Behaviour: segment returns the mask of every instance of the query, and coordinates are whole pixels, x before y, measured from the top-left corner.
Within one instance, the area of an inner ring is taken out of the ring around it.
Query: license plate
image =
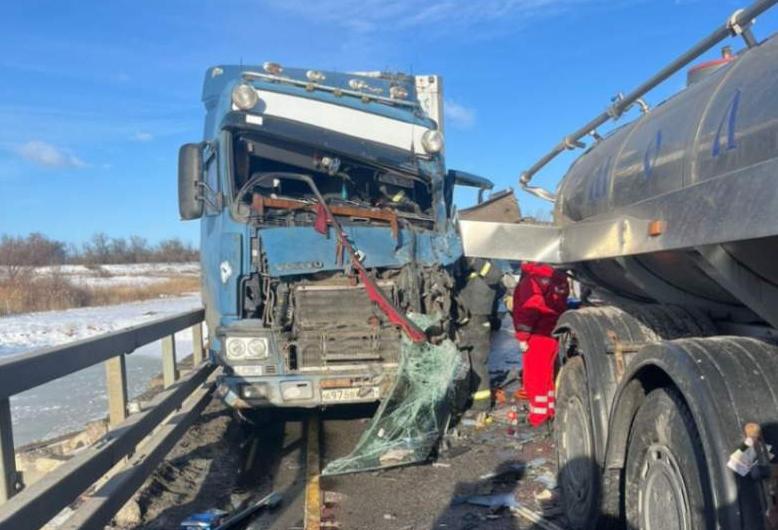
[[[253,376],[262,376],[264,372],[264,367],[260,365],[238,365],[233,368],[235,374],[239,376],[246,376],[244,377]]]
[[[327,389],[322,389],[321,392],[323,402],[336,402],[362,400],[377,400],[380,396],[379,387],[358,387]]]

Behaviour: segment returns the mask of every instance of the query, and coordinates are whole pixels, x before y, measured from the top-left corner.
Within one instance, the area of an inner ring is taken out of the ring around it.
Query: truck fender
[[[648,344],[683,337],[707,336],[715,333],[715,328],[709,318],[698,311],[671,305],[645,304],[626,304],[620,307],[612,306],[588,307],[566,312],[560,317],[554,334],[560,337],[560,355],[562,363],[567,355],[580,355],[584,358],[595,439],[595,450],[598,463],[603,463],[607,443],[609,418],[614,396],[628,366],[637,351]],[[567,343],[572,336],[576,342],[571,349]]]
[[[560,317],[554,334],[560,338],[560,360],[563,364],[568,356],[579,355],[583,358],[587,378],[588,396],[592,418],[592,423],[596,460],[601,464],[604,458],[607,437],[608,420],[612,398],[615,393],[622,369],[613,353],[613,338],[622,343],[644,343],[654,336],[649,329],[627,313],[615,307],[589,307],[578,310],[567,311]]]
[[[756,339],[737,337],[716,337],[672,340],[649,345],[637,353],[628,368],[614,396],[605,461],[605,470],[624,469],[631,424],[644,395],[656,388],[671,386],[681,395],[691,414],[700,436],[718,520],[721,528],[763,528],[760,483],[750,478],[741,478],[726,467],[729,456],[743,441],[743,427],[748,421],[761,424],[765,441],[774,445],[778,442],[778,394],[775,387],[778,383],[778,347]]]

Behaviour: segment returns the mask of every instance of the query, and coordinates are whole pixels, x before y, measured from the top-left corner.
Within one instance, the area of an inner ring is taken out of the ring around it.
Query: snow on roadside
[[[190,310],[201,306],[200,296],[194,294],[181,297],[162,298],[111,306],[88,307],[65,310],[33,313],[0,317],[0,356],[28,351],[34,349],[54,346],[91,337]],[[179,334],[180,338],[191,343],[191,334],[188,330]],[[148,348],[141,348],[137,353],[148,353]]]
[[[98,274],[100,270],[112,275],[143,275],[164,276],[184,274],[194,275],[199,274],[200,268],[199,263],[148,263],[126,264],[103,264],[94,266],[76,265],[66,265],[35,268],[42,273],[57,271],[69,275],[77,275],[88,276]]]
[[[201,304],[200,295],[190,295],[182,297],[163,298],[113,306],[103,306],[0,317],[0,358],[66,343],[91,337],[198,308]],[[37,440],[43,440],[82,428],[86,422],[105,417],[107,409],[104,368],[101,363],[11,397],[14,441],[18,446]],[[162,344],[158,341],[142,347],[127,357],[128,392],[131,399],[145,391],[151,378],[161,371],[160,357]],[[192,352],[192,337],[190,328],[176,334],[177,357],[181,359]]]
[[[65,275],[65,278],[73,284],[84,287],[97,288],[122,287],[144,287],[165,282],[171,277],[159,276],[125,275],[97,276]]]
[[[169,279],[185,276],[198,276],[200,272],[199,263],[140,263],[136,264],[106,264],[90,266],[80,265],[63,265],[36,267],[32,269],[36,278],[57,275],[76,285],[88,287],[94,287],[135,286],[140,287],[163,282]],[[0,280],[8,275],[8,268],[0,266]]]

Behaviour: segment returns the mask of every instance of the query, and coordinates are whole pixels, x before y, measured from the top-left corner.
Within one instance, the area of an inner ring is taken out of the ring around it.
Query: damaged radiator
[[[389,323],[378,307],[370,301],[362,286],[343,284],[299,285],[294,290],[294,327],[298,356],[298,368],[302,370],[313,368],[330,367],[346,368],[353,365],[397,363],[400,355],[401,331]],[[396,298],[396,286],[391,282],[380,282],[380,286],[390,298]]]

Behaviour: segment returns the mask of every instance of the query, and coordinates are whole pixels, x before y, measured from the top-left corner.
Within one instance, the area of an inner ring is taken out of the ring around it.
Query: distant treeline
[[[144,238],[137,236],[126,238],[112,238],[103,233],[95,233],[90,240],[80,245],[54,240],[40,233],[32,233],[26,236],[1,235],[0,240],[0,266],[13,267],[44,266],[71,264],[89,265],[173,262],[190,262],[199,260],[199,251],[189,243],[185,243],[177,238],[163,240],[156,244],[151,244]]]

